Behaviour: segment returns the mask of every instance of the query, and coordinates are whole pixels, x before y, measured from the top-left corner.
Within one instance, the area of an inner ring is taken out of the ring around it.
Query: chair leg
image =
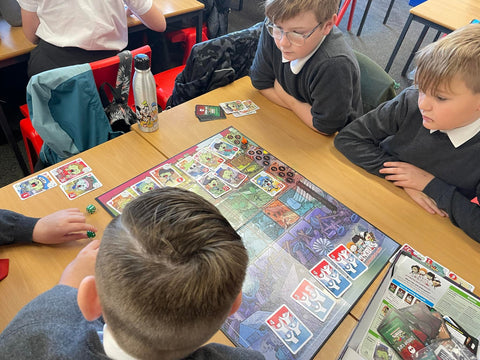
[[[392,8],[395,1],[396,0],[391,0],[391,1],[387,10],[385,17],[384,16],[383,24],[387,24],[386,23],[388,19]]]
[[[350,31],[351,29],[353,18],[357,0],[352,0],[352,2],[350,10],[349,18],[347,27],[347,31]]]
[[[401,73],[402,76],[405,76],[409,66],[423,41],[428,31],[429,27],[428,25],[425,25],[413,49],[412,50],[410,55]]]
[[[413,16],[414,15],[410,14],[403,28],[398,40],[385,68],[385,71],[388,73],[395,58],[403,41],[412,21],[413,21]]]
[[[23,157],[15,140],[9,124],[2,107],[0,104],[0,125],[11,147],[15,154],[18,163],[25,177],[30,174],[27,166]]]
[[[360,23],[359,28],[357,32],[357,36],[360,36],[361,33],[369,11],[370,5],[371,7],[372,0],[368,0],[367,4],[365,9]]]

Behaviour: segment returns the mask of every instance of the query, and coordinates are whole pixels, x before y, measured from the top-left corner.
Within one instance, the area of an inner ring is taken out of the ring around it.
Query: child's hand
[[[438,208],[436,202],[428,196],[421,191],[415,189],[409,188],[404,188],[405,192],[418,204],[428,212],[433,215],[437,214],[443,217],[448,217],[448,215],[445,211]]]
[[[383,168],[378,171],[382,174],[389,174],[384,178],[387,180],[392,181],[394,185],[401,187],[414,189],[422,192],[429,182],[434,179],[433,175],[411,164],[403,162],[385,162]]]
[[[98,251],[100,244],[100,240],[93,240],[79,252],[75,259],[65,268],[60,279],[59,284],[66,285],[77,288],[85,277],[95,274],[95,264]]]
[[[45,244],[55,244],[87,238],[86,231],[90,231],[97,232],[96,228],[92,225],[86,224],[86,219],[84,214],[78,209],[73,208],[59,211],[46,216],[38,220],[33,230],[32,239],[35,242]]]

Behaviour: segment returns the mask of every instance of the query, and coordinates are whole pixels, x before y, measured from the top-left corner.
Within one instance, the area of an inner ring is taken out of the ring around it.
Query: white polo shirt
[[[22,0],[17,1],[24,10],[37,13],[40,23],[35,35],[47,42],[60,47],[77,47],[87,50],[121,50],[125,48],[128,42],[128,31],[125,4],[140,17],[152,8],[152,0]]]

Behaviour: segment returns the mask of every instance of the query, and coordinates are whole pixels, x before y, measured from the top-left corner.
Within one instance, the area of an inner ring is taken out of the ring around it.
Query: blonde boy
[[[82,251],[74,262],[67,267],[58,286],[35,299],[22,310],[0,336],[0,346],[3,355],[25,359],[25,354],[31,354],[31,358],[94,359],[180,359],[187,356],[191,359],[263,359],[261,354],[254,351],[215,344],[203,345],[219,328],[228,315],[238,309],[241,301],[241,288],[248,261],[247,253],[240,237],[214,206],[194,193],[177,188],[162,188],[145,194],[128,204],[123,213],[109,224],[104,233],[100,247],[94,241]],[[85,276],[94,263],[97,250],[95,276]],[[98,331],[104,332],[99,338]]]
[[[350,160],[368,171],[386,179],[403,188],[412,199],[430,213],[449,217],[453,224],[461,228],[476,241],[480,241],[480,207],[469,201],[480,194],[480,24],[471,24],[457,30],[440,40],[425,47],[417,55],[416,87],[408,88],[392,100],[381,105],[376,109],[353,122],[339,133],[335,139],[335,146]]]
[[[360,90],[360,75],[357,60],[352,50],[346,43],[341,32],[335,26],[339,4],[339,0],[266,0],[265,5],[266,20],[260,38],[257,52],[252,65],[250,74],[253,86],[272,102],[291,110],[309,127],[323,134],[331,135],[362,114],[362,106]]]

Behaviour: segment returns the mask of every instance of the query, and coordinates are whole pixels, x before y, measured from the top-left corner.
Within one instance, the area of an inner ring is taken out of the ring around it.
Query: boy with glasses
[[[266,0],[265,7],[266,21],[261,33],[257,51],[250,73],[253,86],[272,102],[291,110],[309,127],[325,135],[331,135],[362,114],[362,104],[360,90],[360,74],[358,64],[352,49],[347,45],[341,32],[335,26],[339,4],[339,0]]]

